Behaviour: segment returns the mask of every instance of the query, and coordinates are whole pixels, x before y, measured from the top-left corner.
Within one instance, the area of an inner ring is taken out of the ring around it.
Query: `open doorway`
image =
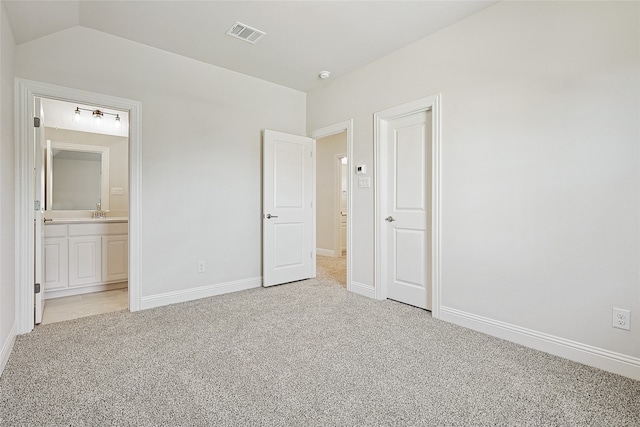
[[[346,235],[348,211],[346,204],[347,197],[346,174],[346,166],[348,159],[346,152],[347,145],[346,130],[316,140],[316,257],[317,277],[329,281],[336,282],[346,288],[346,256],[347,248]]]
[[[350,290],[350,226],[350,193],[351,179],[350,174],[352,127],[352,121],[346,121],[338,124],[317,130],[310,135],[316,139],[316,269],[318,278],[325,281],[338,284]]]
[[[40,126],[35,155],[36,199],[41,200],[42,232],[35,235],[36,256],[35,260],[36,282],[40,284],[41,307],[36,301],[35,324],[47,324],[121,310],[128,308],[128,235],[129,203],[129,111],[37,96],[34,105],[40,105]]]
[[[82,90],[17,78],[16,83],[16,227],[16,332],[21,335],[32,331],[36,322],[36,303],[46,302],[42,273],[44,269],[40,267],[40,277],[34,267],[42,264],[44,246],[34,247],[38,241],[44,241],[44,204],[44,181],[43,174],[36,175],[37,154],[41,152],[40,161],[44,163],[44,155],[41,151],[46,144],[40,123],[41,108],[36,108],[36,102],[43,99],[62,100],[98,109],[128,112],[128,168],[128,223],[112,224],[118,229],[112,238],[102,240],[102,234],[91,242],[75,240],[78,257],[73,257],[79,261],[89,258],[96,262],[106,253],[120,252],[121,264],[113,263],[116,268],[105,270],[109,274],[123,270],[127,271],[128,307],[130,311],[138,311],[140,307],[141,281],[140,261],[142,256],[140,237],[141,209],[141,102]],[[74,230],[79,235],[67,236],[67,245],[71,244],[71,237],[86,238],[95,237],[97,223],[85,224],[84,230]],[[92,269],[84,270],[78,269],[79,274],[74,278],[80,281],[92,275],[86,271],[92,271],[95,278],[102,277],[103,270]],[[69,261],[69,248],[65,251],[62,243],[60,255]],[[79,110],[96,121],[94,110],[87,111]],[[101,119],[109,118],[116,120],[113,116],[103,114]],[[74,119],[75,108],[68,120]],[[109,247],[106,251],[101,250],[104,244]],[[97,211],[106,210],[102,205]],[[122,234],[126,234],[127,239],[122,239]],[[41,257],[40,262],[36,262],[36,257]],[[110,275],[110,280],[119,280]],[[42,185],[37,188],[39,180]]]

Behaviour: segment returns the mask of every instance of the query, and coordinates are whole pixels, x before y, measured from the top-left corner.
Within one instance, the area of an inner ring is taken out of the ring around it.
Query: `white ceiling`
[[[324,83],[317,76],[321,70],[330,70],[333,78],[353,70],[494,4],[496,1],[280,1],[83,1],[22,1],[3,0],[18,45],[76,25],[87,27],[306,92]],[[266,36],[255,45],[229,37],[224,33],[237,21],[266,32]]]

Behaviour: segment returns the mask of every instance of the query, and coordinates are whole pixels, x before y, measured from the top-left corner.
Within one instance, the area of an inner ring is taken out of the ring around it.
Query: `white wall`
[[[0,374],[3,369],[8,358],[15,336],[15,234],[14,145],[14,111],[13,107],[14,85],[14,55],[15,45],[11,28],[4,8],[4,4],[0,4],[0,151],[0,281]]]
[[[336,184],[339,189],[339,183],[335,183],[336,177],[335,169],[336,165],[336,156],[339,154],[346,154],[347,150],[347,136],[345,131],[323,138],[317,139],[316,149],[316,248],[334,252],[337,244],[335,240],[340,238],[337,234],[336,224],[337,212],[340,207],[336,203]],[[341,254],[333,254],[338,257]]]
[[[78,144],[85,145],[97,145],[109,147],[109,172],[110,188],[117,187],[123,190],[123,195],[117,195],[109,194],[109,211],[113,212],[116,211],[122,213],[125,217],[128,210],[129,187],[128,182],[129,165],[128,158],[128,138],[124,137],[68,130],[64,129],[45,127],[45,138],[52,141]]]
[[[545,338],[551,337],[632,357],[636,376],[640,378],[640,296],[639,161],[640,115],[639,2],[502,2],[441,31],[308,93],[307,129],[311,130],[354,117],[354,164],[373,166],[373,113],[436,93],[442,93],[442,306],[484,321],[488,320]],[[374,285],[374,189],[353,188],[353,281]],[[631,332],[611,328],[613,306],[632,310]]]
[[[267,128],[301,135],[305,134],[305,94],[300,92],[86,28],[74,27],[16,47],[16,76],[24,78],[142,101],[142,299],[161,295],[145,306],[166,303],[203,294],[189,293],[198,287],[206,287],[238,281],[259,285],[261,272],[261,130]],[[207,272],[197,274],[197,263],[201,260],[206,262]]]

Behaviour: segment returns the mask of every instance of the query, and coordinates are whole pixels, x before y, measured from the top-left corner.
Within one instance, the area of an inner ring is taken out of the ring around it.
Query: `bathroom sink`
[[[104,218],[94,218],[90,219],[93,221],[110,222],[119,222],[128,221],[128,218],[126,217],[106,217]]]

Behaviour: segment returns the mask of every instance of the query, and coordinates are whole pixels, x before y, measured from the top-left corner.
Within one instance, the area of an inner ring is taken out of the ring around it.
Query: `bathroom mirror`
[[[46,166],[46,188],[45,207],[46,211],[57,210],[96,210],[96,203],[101,203],[101,210],[109,210],[109,147],[86,145],[47,141]]]

